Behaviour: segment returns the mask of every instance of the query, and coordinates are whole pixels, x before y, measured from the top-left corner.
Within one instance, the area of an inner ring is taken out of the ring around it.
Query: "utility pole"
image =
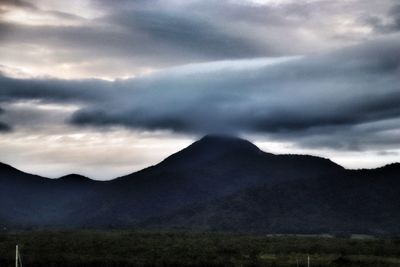
[[[18,245],[16,245],[16,249],[15,260],[15,267],[18,267]]]
[[[310,267],[310,256],[308,254],[307,262],[307,266]]]

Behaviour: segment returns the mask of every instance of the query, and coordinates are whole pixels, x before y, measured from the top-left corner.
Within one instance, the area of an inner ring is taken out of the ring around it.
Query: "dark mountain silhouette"
[[[158,164],[135,173],[105,182],[95,181],[83,176],[74,174],[55,179],[49,179],[21,172],[5,164],[0,164],[0,225],[8,227],[32,227],[91,228],[106,227],[119,228],[123,227],[157,229],[176,229],[278,233],[354,233],[397,234],[396,224],[400,223],[400,202],[395,200],[400,187],[400,163],[373,170],[347,170],[327,159],[303,155],[276,155],[264,152],[248,141],[233,137],[209,135],[167,158]]]
[[[87,177],[77,174],[70,174],[58,178],[58,181],[67,181],[71,182],[73,181],[78,183],[83,182],[93,182],[95,181]]]
[[[398,226],[400,221],[400,202],[398,198],[400,186],[400,167],[391,165],[386,167],[374,170],[346,171],[339,176],[326,174],[306,180],[293,180],[280,183],[262,185],[245,189],[231,195],[205,203],[184,208],[167,216],[147,220],[141,226],[153,229],[195,229],[199,231],[214,231],[280,233],[304,234],[323,233],[343,234],[358,233],[377,235],[400,235],[400,230]]]

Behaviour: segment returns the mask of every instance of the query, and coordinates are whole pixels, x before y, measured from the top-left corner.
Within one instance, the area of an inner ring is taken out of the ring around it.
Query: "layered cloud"
[[[119,0],[115,1],[93,0],[54,1],[48,0],[0,0],[0,161],[25,166],[37,159],[37,169],[55,169],[54,174],[77,170],[89,175],[92,169],[101,169],[98,174],[106,173],[105,161],[116,170],[129,170],[129,164],[138,168],[151,164],[206,133],[222,133],[242,135],[279,152],[311,153],[341,159],[346,166],[361,166],[359,154],[373,166],[399,159],[400,148],[400,31],[400,8],[397,0],[368,1],[360,0],[333,1],[321,0],[223,0],[219,1],[197,0]],[[103,142],[113,155],[126,154],[121,166],[104,154]],[[138,144],[130,154],[127,148],[132,141]],[[155,152],[150,144],[162,147]],[[64,148],[66,152],[61,157],[58,152]],[[41,162],[47,162],[46,168],[42,168]]]
[[[90,1],[76,1],[60,4],[56,1],[20,1],[1,1],[0,8],[2,15],[0,19],[0,54],[3,65],[25,72],[27,76],[51,76],[70,79],[95,77],[108,79],[139,76],[155,70],[185,64],[221,60],[308,54],[358,43],[383,35],[398,31],[398,7],[395,0],[385,0],[376,2],[356,0],[346,1],[272,1],[235,1],[231,0],[217,1],[115,1],[111,4],[107,1],[96,0]]]
[[[68,122],[78,126],[106,127],[119,126],[143,130],[169,130],[175,132],[199,135],[212,132],[235,134],[265,134],[280,140],[295,139],[303,146],[328,146],[345,149],[363,149],[375,145],[398,145],[398,140],[393,136],[400,128],[399,122],[400,114],[400,40],[398,34],[394,36],[338,50],[334,52],[293,58],[246,60],[219,62],[189,65],[157,72],[140,78],[108,82],[96,80],[82,80],[78,81],[37,79],[25,80],[2,77],[0,87],[0,100],[5,102],[27,100],[61,103],[74,103],[80,107],[69,117]],[[357,134],[357,143],[352,137]]]

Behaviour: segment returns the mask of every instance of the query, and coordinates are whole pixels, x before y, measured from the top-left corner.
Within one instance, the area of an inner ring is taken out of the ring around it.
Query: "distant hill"
[[[303,155],[276,155],[264,152],[248,141],[233,137],[208,135],[184,149],[170,156],[160,163],[135,173],[109,181],[95,181],[83,176],[73,174],[56,179],[49,179],[21,172],[5,164],[0,164],[0,226],[15,228],[123,228],[166,229],[274,233],[358,233],[390,235],[399,234],[400,212],[400,202],[396,200],[400,185],[400,163],[373,170],[347,170],[327,159]]]

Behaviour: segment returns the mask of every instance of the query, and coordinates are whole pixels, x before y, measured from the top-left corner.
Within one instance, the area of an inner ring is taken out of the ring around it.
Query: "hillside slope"
[[[398,227],[400,220],[400,201],[398,201],[398,194],[400,187],[400,165],[390,165],[383,168],[371,170],[347,171],[338,176],[326,174],[308,180],[292,180],[274,184],[267,184],[242,190],[229,196],[214,200],[204,204],[191,206],[164,217],[159,217],[148,220],[141,226],[153,229],[194,229],[200,231],[215,231],[271,233],[314,234],[322,233],[345,234],[360,233],[378,235],[400,235],[400,231]]]
[[[49,179],[21,172],[7,165],[0,165],[0,225],[10,227],[107,228],[197,229],[223,231],[268,232],[354,232],[393,233],[397,231],[395,225],[400,223],[399,206],[396,195],[400,188],[399,180],[400,170],[398,163],[381,169],[353,171],[347,170],[327,159],[303,155],[276,155],[264,152],[248,141],[239,138],[213,135],[205,137],[167,158],[158,164],[126,176],[105,182],[95,181],[79,175],[70,175],[55,179]]]

